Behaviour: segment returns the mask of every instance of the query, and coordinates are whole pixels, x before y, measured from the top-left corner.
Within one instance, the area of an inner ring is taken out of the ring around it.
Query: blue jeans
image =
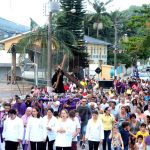
[[[128,144],[127,146],[124,146],[124,150],[128,150],[128,146],[129,148]]]
[[[114,147],[116,148],[112,147],[111,150],[121,150],[121,147]]]
[[[104,135],[103,146],[103,150],[106,150],[106,144],[108,144],[108,150],[111,150],[111,139],[109,139],[109,136],[111,132],[111,130],[104,130]]]
[[[80,133],[81,131],[81,135],[85,135],[86,133],[87,124],[81,124],[81,129]]]

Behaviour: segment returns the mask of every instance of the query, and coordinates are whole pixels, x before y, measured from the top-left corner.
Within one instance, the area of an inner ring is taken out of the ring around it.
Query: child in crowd
[[[126,122],[126,121],[122,123],[122,129],[120,131],[123,142],[124,148],[124,150],[128,150],[129,146],[129,138],[130,134],[129,131],[130,129],[129,122]]]
[[[140,134],[137,138],[137,143],[135,145],[135,149],[138,150],[144,150],[143,136],[141,135]]]
[[[119,150],[124,149],[124,146],[122,138],[120,133],[119,133],[117,125],[116,124],[113,128],[111,133],[109,137],[110,138],[112,142],[111,143],[112,146],[111,147],[112,150]]]
[[[140,126],[140,131],[137,132],[136,137],[137,139],[139,135],[142,135],[143,137],[143,143],[145,138],[146,137],[150,134],[146,131],[146,124],[144,123],[143,122]]]

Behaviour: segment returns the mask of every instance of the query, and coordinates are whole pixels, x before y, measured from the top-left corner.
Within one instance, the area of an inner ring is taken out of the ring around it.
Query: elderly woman
[[[26,128],[29,118],[31,118],[32,114],[31,116],[32,112],[32,108],[30,107],[29,106],[26,110],[25,114],[22,116],[22,118],[24,126],[24,135],[22,143],[23,150],[28,150],[29,149],[29,145],[25,142],[25,138]]]

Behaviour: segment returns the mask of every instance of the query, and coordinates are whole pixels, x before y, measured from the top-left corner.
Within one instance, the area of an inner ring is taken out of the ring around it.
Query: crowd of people
[[[118,79],[114,80],[114,86],[107,90],[106,90],[99,86],[98,82],[93,79],[86,78],[79,83],[84,87],[78,89],[77,85],[71,82],[64,84],[65,93],[59,94],[52,92],[48,92],[45,88],[39,87],[32,87],[30,93],[24,97],[22,96],[15,95],[13,99],[6,101],[0,101],[0,124],[1,146],[5,143],[5,150],[17,150],[18,146],[21,146],[25,150],[46,150],[48,146],[48,150],[78,150],[78,145],[82,149],[86,149],[86,143],[88,143],[88,150],[130,150],[150,150],[150,82],[138,79],[134,80],[129,78],[125,80]]]

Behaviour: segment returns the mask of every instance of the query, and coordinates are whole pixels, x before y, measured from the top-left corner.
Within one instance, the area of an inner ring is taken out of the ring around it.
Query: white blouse
[[[41,142],[46,140],[47,135],[47,131],[44,125],[43,119],[41,118],[37,118],[31,117],[28,122],[26,130],[25,140],[35,142]]]
[[[52,116],[52,117],[49,121],[46,115],[43,119],[44,124],[47,131],[47,135],[50,142],[51,141],[55,140],[56,136],[56,132],[55,129],[57,121],[58,121],[56,117]],[[52,130],[48,130],[47,127],[51,129]]]
[[[95,122],[94,123],[93,119],[90,119],[88,122],[87,126],[86,133],[85,137],[90,141],[99,141],[103,139],[104,139],[104,130],[103,125],[101,120],[99,119]]]
[[[18,139],[22,140],[24,131],[24,128],[22,119],[21,119],[18,117],[16,117],[13,121],[11,118],[7,118],[4,122],[3,137],[4,139],[5,137],[5,141],[9,141],[18,142]]]
[[[67,119],[67,120],[63,122],[62,119],[59,119],[57,122],[55,130],[56,130],[56,135],[55,146],[62,147],[71,147],[72,143],[72,128],[71,130],[72,126],[72,123],[70,119]],[[67,132],[61,133],[57,132],[60,128],[61,130],[61,128],[65,130]]]

